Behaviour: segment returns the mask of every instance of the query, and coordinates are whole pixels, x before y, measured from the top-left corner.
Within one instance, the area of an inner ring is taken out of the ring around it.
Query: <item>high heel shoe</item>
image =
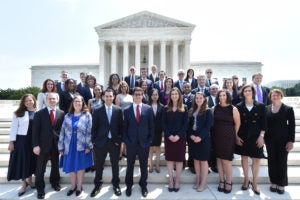
[[[241,188],[241,190],[248,190],[249,188],[250,183],[251,185],[251,181],[248,181],[248,185],[246,186],[242,185]]]
[[[221,192],[223,192],[224,191],[225,183],[226,182],[219,181],[218,191]],[[220,184],[224,186],[222,187],[220,187]]]
[[[255,190],[252,182],[251,181],[252,190],[256,195],[260,195],[260,191],[259,190]]]
[[[72,190],[71,188],[67,193],[67,196],[70,196],[76,191],[77,187],[75,186],[76,187]]]
[[[76,190],[76,196],[79,196],[82,192],[83,189],[81,187],[81,190]]]
[[[26,181],[27,185],[32,189],[35,189],[36,188],[35,184],[31,182],[32,183],[30,183]]]
[[[18,195],[19,197],[25,194],[26,193],[26,189],[28,185],[28,184],[25,180],[25,187],[23,187],[23,184],[21,189],[18,193]]]
[[[232,189],[232,183],[227,183],[225,180],[224,193],[229,194],[227,193],[231,193]],[[226,185],[230,185],[230,189],[226,189]]]

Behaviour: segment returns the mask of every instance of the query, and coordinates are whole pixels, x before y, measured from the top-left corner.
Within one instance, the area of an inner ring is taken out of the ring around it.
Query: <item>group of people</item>
[[[282,103],[283,94],[278,88],[271,91],[261,85],[262,73],[253,74],[252,83],[239,86],[237,75],[225,80],[221,90],[217,79],[213,78],[211,68],[205,71],[206,75],[200,75],[194,78],[194,69],[177,71],[178,80],[174,81],[163,71],[157,72],[157,68],[154,64],[148,77],[146,69],[141,69],[141,76],[135,75],[135,67],[130,67],[128,76],[121,80],[118,74],[110,74],[108,87],[104,90],[102,85],[97,84],[95,76],[84,72],[80,73],[81,82],[77,84],[65,70],[61,74],[61,82],[57,83],[50,79],[45,80],[37,99],[31,94],[23,95],[19,107],[14,113],[8,149],[11,153],[8,169],[7,180],[22,180],[22,187],[17,195],[22,196],[26,191],[27,186],[37,189],[37,199],[45,199],[45,184],[44,177],[47,161],[51,160],[50,182],[54,191],[61,191],[59,167],[66,173],[70,174],[70,188],[67,193],[68,197],[75,193],[77,197],[82,193],[85,170],[93,166],[96,170],[93,189],[90,196],[95,197],[101,190],[103,183],[103,174],[105,159],[109,153],[111,163],[113,192],[117,197],[121,195],[119,172],[119,161],[124,156],[128,159],[125,180],[127,197],[132,195],[134,164],[138,157],[141,175],[139,182],[142,196],[146,197],[148,193],[147,184],[148,173],[160,172],[160,160],[162,137],[164,137],[165,149],[164,153],[168,171],[168,192],[179,192],[182,169],[186,163],[185,152],[188,144],[188,156],[187,165],[196,175],[196,181],[193,188],[199,192],[205,191],[209,169],[219,173],[218,191],[228,193],[232,191],[232,161],[235,153],[241,155],[244,181],[240,189],[247,190],[251,187],[254,193],[259,195],[258,176],[261,159],[266,157],[263,151],[265,144],[268,155],[268,166],[271,185],[269,190],[282,194],[287,183],[287,166],[288,152],[293,149],[295,138],[295,120],[293,108]],[[252,181],[248,174],[248,157],[252,158]],[[31,177],[36,176],[34,185]]]

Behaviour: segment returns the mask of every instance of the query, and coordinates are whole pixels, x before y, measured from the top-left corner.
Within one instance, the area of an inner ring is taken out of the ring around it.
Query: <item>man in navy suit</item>
[[[159,80],[157,81],[153,84],[153,88],[155,88],[159,91],[164,91],[164,86],[165,88],[164,83],[166,74],[165,73],[162,69],[161,72],[160,70],[158,74],[159,76]]]
[[[65,89],[64,89],[65,87],[64,85],[65,81],[69,78],[69,76],[68,72],[63,70],[62,72],[61,70],[61,76],[60,74],[61,82],[59,82],[56,84],[57,92],[60,96],[61,94]]]
[[[148,105],[142,103],[143,91],[141,87],[136,87],[133,92],[133,105],[124,110],[123,133],[123,140],[126,145],[127,149],[127,168],[125,180],[126,186],[126,195],[131,197],[133,182],[133,178],[134,166],[136,155],[138,155],[140,166],[141,175],[139,183],[143,197],[146,197],[148,193],[147,187],[147,183],[148,171],[147,169],[148,163],[149,147],[152,141],[154,134],[154,125],[153,112],[152,108]]]
[[[124,78],[124,81],[128,84],[130,91],[129,89],[129,94],[131,94],[132,95],[134,87],[135,87],[136,82],[139,78],[138,74],[137,76],[136,74],[135,76],[136,70],[134,66],[131,66],[129,70],[130,74]]]
[[[185,71],[182,69],[180,69],[180,71],[179,69],[177,73],[178,79],[174,84],[174,87],[176,87],[180,90],[182,94],[184,93],[183,89],[183,85],[184,81]]]
[[[213,72],[211,68],[209,68],[205,70],[206,76],[206,81],[205,86],[209,87],[213,84],[215,84],[219,85],[217,78],[213,78],[212,76]]]
[[[266,105],[270,105],[271,104],[271,100],[268,97],[268,93],[269,95],[270,90],[269,88],[261,85],[263,76],[261,73],[257,73],[252,76],[252,78],[253,86],[256,91],[256,93],[255,100]]]
[[[93,112],[92,135],[92,140],[96,156],[95,162],[96,170],[96,175],[94,181],[95,186],[91,194],[91,197],[94,197],[100,192],[103,182],[102,178],[105,160],[108,152],[110,156],[110,160],[112,167],[112,181],[114,193],[117,197],[121,195],[121,191],[119,185],[120,181],[119,174],[119,167],[118,163],[119,161],[119,157],[120,147],[122,139],[122,123],[123,117],[122,110],[120,107],[113,105],[114,93],[113,89],[107,89],[104,93],[104,98],[105,104]]]
[[[77,85],[77,91],[80,95],[84,96],[82,94],[82,90],[85,86],[86,79],[87,73],[86,72],[82,72],[80,73],[80,77],[81,83],[80,81]]]
[[[61,189],[60,183],[59,164],[59,154],[57,146],[61,127],[63,122],[64,116],[64,112],[56,107],[59,98],[57,93],[48,93],[46,97],[47,107],[40,110],[34,115],[32,139],[33,152],[37,155],[37,163],[35,175],[36,177],[35,181],[37,190],[37,199],[45,199],[45,193],[44,189],[45,187],[44,174],[46,170],[46,165],[50,157],[51,165],[50,182],[52,186],[55,191],[60,191]]]
[[[153,82],[151,83],[154,83],[158,81],[159,79],[157,72],[157,66],[155,65],[154,64],[151,68],[151,73],[147,78]]]
[[[200,75],[197,77],[197,81],[198,85],[195,89],[192,90],[192,94],[194,94],[198,92],[202,92],[203,93],[207,96],[211,95],[209,93],[209,87],[205,86],[206,80],[206,79],[205,75]]]

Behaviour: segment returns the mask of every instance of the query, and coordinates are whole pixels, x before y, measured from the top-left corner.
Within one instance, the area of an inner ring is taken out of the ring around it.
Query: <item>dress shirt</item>
[[[141,116],[142,103],[138,104],[133,103],[133,108],[135,116],[136,118],[136,109],[137,105],[139,105],[140,113]]]
[[[111,122],[112,112],[112,106],[110,106],[110,107],[105,104],[106,111],[109,123]],[[109,130],[108,137],[109,138],[113,137],[111,135],[111,133]]]
[[[259,85],[253,84],[253,86],[256,92],[255,98],[256,101],[258,101],[257,91],[256,91],[257,89],[257,85],[259,89],[261,94],[262,101],[262,103],[264,99],[263,98],[263,92],[261,86],[262,85]]]
[[[53,109],[47,106],[48,112],[50,116],[50,110],[53,110],[54,119],[55,121],[56,109],[56,108]]]

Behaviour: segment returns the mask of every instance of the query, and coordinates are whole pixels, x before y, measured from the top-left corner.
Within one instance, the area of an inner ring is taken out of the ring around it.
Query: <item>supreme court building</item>
[[[61,65],[40,65],[31,67],[32,75],[32,86],[40,87],[45,79],[49,78],[59,81],[60,70],[67,70],[70,74],[72,78],[79,80],[79,73],[83,71],[92,73],[96,75],[98,83],[103,84],[106,89],[110,73],[118,73],[121,78],[128,75],[130,66],[135,66],[137,70],[137,74],[140,74],[140,68],[146,68],[150,71],[153,64],[157,65],[158,69],[166,71],[167,75],[173,77],[176,81],[178,69],[183,69],[194,68],[195,75],[204,74],[205,68],[211,68],[214,72],[214,76],[220,80],[230,77],[234,74],[240,77],[241,81],[245,83],[251,81],[252,74],[261,71],[262,63],[256,62],[190,62],[190,46],[192,39],[191,35],[196,25],[159,15],[148,11],[144,11],[95,27],[95,30],[98,35],[99,53],[99,64]]]

